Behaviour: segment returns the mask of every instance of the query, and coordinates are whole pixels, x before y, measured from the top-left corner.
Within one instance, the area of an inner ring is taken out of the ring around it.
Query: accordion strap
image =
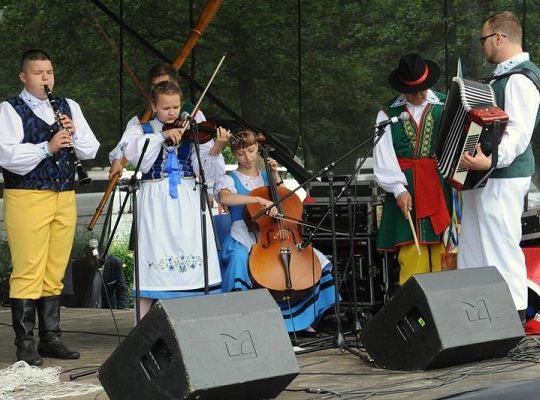
[[[498,80],[503,79],[516,74],[521,74],[525,76],[531,80],[540,93],[540,80],[537,75],[530,70],[525,68],[518,68],[503,74],[489,77],[490,78],[485,78],[480,80],[481,83],[488,83],[493,80]]]

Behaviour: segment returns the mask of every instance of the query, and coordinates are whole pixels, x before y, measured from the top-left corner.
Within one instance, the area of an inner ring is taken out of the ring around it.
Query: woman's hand
[[[209,154],[215,156],[219,155],[222,151],[225,146],[229,141],[232,135],[230,131],[222,127],[217,127],[216,132],[216,137],[214,141],[214,145],[210,151]]]
[[[121,178],[123,172],[123,168],[121,163],[120,160],[116,159],[114,160],[113,160],[112,164],[109,170],[109,173],[108,178],[111,179],[116,175],[118,175],[120,179],[120,176]]]
[[[185,127],[180,127],[178,128],[173,128],[162,132],[162,134],[165,139],[165,140],[170,139],[170,140],[174,146],[175,146],[179,144],[182,138],[183,134],[185,130]]]
[[[269,200],[265,199],[261,197],[257,197],[257,203],[261,205],[261,209],[264,209],[268,207],[272,206],[273,202]],[[266,211],[266,214],[272,217],[276,216],[278,213],[276,206],[272,207]]]
[[[282,180],[279,174],[278,169],[278,165],[277,161],[271,158],[267,158],[267,160],[266,161],[270,168],[273,175],[275,181],[278,185],[282,183]]]

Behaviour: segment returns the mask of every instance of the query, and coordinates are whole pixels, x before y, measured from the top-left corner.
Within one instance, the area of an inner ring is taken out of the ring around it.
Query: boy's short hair
[[[24,72],[27,66],[30,61],[39,61],[37,60],[47,61],[45,60],[51,61],[51,59],[49,55],[44,51],[40,49],[31,49],[26,51],[25,51],[21,57],[20,68],[20,72]]]

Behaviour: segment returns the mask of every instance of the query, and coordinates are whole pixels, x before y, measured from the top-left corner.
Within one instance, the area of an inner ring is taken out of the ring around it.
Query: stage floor
[[[374,398],[383,400],[392,399],[404,399],[427,400],[501,383],[536,378],[540,377],[540,345],[535,338],[529,337],[521,345],[523,350],[517,353],[514,357],[480,362],[427,372],[414,373],[399,371],[388,371],[379,369],[348,352],[335,349],[324,350],[298,355],[301,373],[277,399],[282,400],[317,399],[357,399]],[[81,351],[81,358],[77,360],[65,360],[44,359],[44,367],[60,366],[64,371],[74,369],[83,370],[98,366],[108,357],[118,344],[115,327],[109,310],[79,309],[62,309],[62,325],[65,343]],[[0,369],[4,369],[16,361],[12,329],[10,308],[0,306]],[[129,311],[115,311],[115,315],[121,335],[127,335],[133,324],[133,313]],[[103,390],[94,394],[69,398],[106,400],[108,397]],[[79,382],[90,382],[98,384],[97,374],[76,380]],[[69,381],[69,373],[61,374],[61,381]],[[308,387],[312,393],[305,392]]]

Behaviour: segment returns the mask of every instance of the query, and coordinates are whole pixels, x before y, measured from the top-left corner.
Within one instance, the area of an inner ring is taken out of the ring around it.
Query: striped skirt
[[[315,286],[310,295],[300,300],[293,302],[279,302],[277,303],[281,310],[287,331],[291,332],[304,330],[319,320],[328,309],[334,305],[335,301],[335,290],[333,278],[331,273],[332,265],[328,262],[322,270],[322,275],[320,280]],[[247,248],[229,235],[224,241],[221,250],[221,258],[222,292],[234,291],[248,290],[253,288],[248,269],[249,253]]]

